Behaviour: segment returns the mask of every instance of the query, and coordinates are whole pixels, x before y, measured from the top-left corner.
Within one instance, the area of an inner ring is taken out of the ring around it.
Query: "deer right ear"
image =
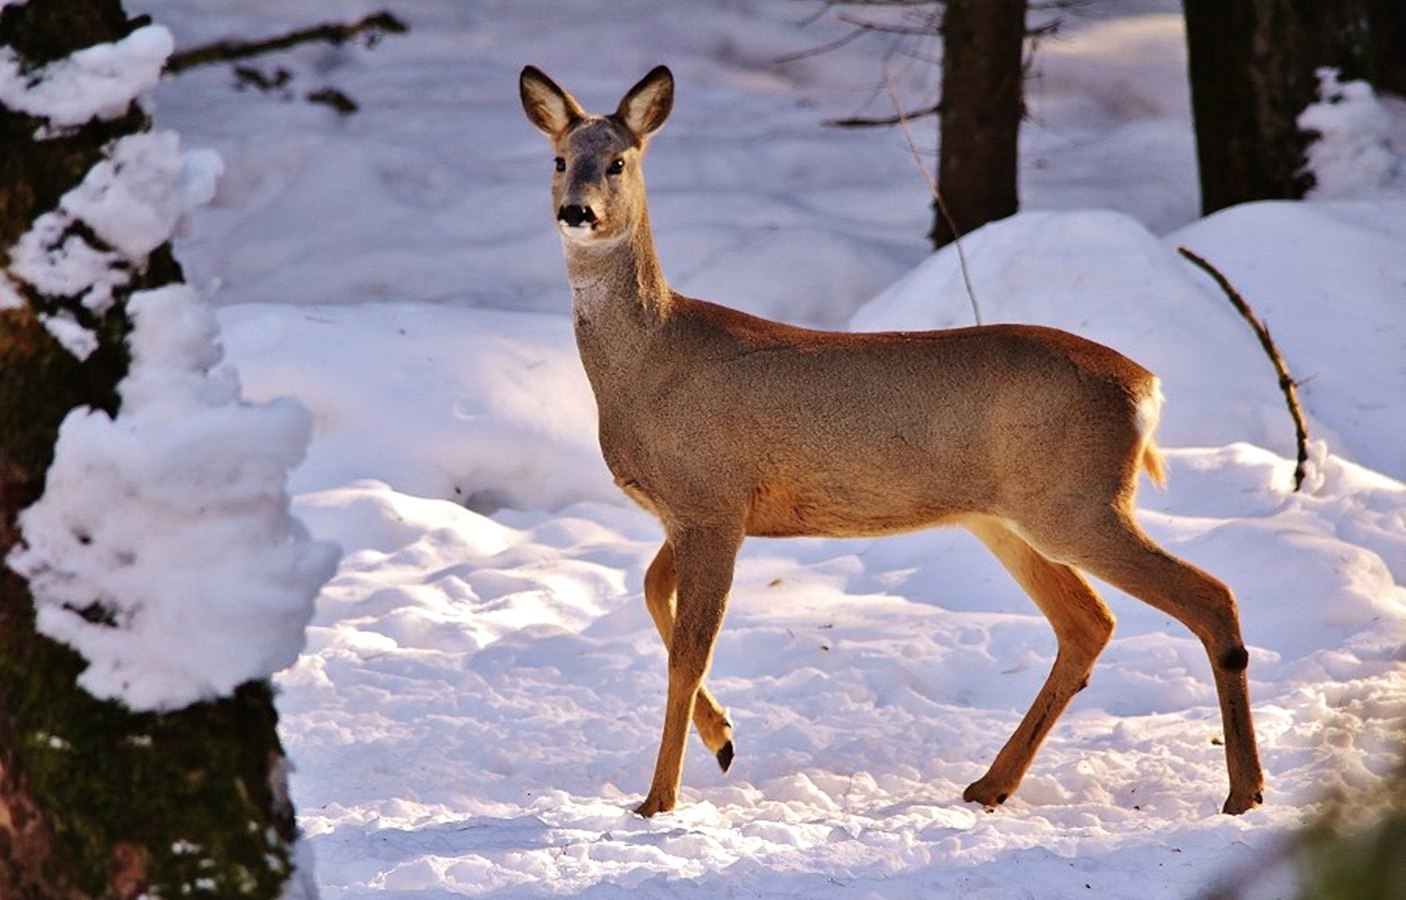
[[[527,117],[537,128],[550,137],[557,138],[578,121],[587,115],[575,99],[538,68],[528,65],[522,71],[519,84],[521,101]]]

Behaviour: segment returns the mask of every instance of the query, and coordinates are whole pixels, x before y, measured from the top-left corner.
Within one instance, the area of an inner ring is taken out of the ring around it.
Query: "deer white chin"
[[[578,225],[572,225],[562,220],[557,220],[557,225],[560,233],[564,239],[577,243],[587,243],[595,240],[595,223],[583,222]]]
[[[564,244],[580,247],[590,247],[594,249],[600,249],[609,247],[619,243],[625,235],[621,233],[615,234],[604,234],[600,228],[600,223],[583,223],[579,225],[571,225],[563,221],[558,220],[557,225]]]

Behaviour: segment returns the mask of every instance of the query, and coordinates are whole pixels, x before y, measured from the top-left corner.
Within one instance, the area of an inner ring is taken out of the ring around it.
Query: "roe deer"
[[[1079,570],[1099,577],[1184,623],[1204,645],[1211,662],[1221,707],[1230,789],[1223,811],[1238,814],[1261,803],[1262,779],[1247,690],[1247,662],[1234,597],[1224,583],[1161,549],[1137,525],[1132,509],[1139,470],[1161,481],[1161,460],[1152,438],[1162,401],[1156,376],[1109,348],[1052,328],[1012,324],[923,332],[835,333],[781,324],[678,294],[664,279],[651,235],[640,157],[673,108],[673,77],[660,65],[629,90],[611,115],[591,115],[542,71],[529,65],[520,74],[520,98],[530,121],[550,138],[556,156],[551,193],[571,284],[576,341],[599,407],[599,440],[605,461],[622,491],[661,521],[666,537],[643,580],[646,604],[668,651],[668,689],[662,737],[650,791],[636,812],[646,817],[675,808],[690,720],[725,771],[733,759],[732,725],[703,681],[721,625],[736,556],[745,536],[871,536],[941,524],[963,525],[987,545],[1050,621],[1059,643],[1055,662],[1034,703],[985,774],[962,797],[994,809],[1014,792],[1051,727],[1086,679],[1114,629],[1114,617]]]

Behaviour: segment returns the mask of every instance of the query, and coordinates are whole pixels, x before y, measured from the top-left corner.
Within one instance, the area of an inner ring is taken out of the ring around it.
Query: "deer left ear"
[[[674,94],[674,81],[671,71],[665,66],[661,65],[656,67],[628,91],[620,103],[615,115],[641,142],[662,127],[672,109]]]

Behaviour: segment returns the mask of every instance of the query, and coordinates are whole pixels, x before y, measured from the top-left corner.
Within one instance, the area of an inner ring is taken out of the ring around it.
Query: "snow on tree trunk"
[[[1319,70],[1319,101],[1309,106],[1298,118],[1300,128],[1317,136],[1306,149],[1307,169],[1313,175],[1315,186],[1309,195],[1312,199],[1348,201],[1369,199],[1390,188],[1406,169],[1406,162],[1392,150],[1389,134],[1392,124],[1391,112],[1378,99],[1371,85],[1365,81],[1340,82],[1337,70],[1325,68]]]
[[[141,95],[155,84],[172,41],[165,29],[125,17],[118,0],[0,0],[0,362],[0,559],[0,698],[0,897],[279,896],[290,889],[296,832],[268,675],[291,662],[301,647],[313,597],[336,563],[333,548],[313,542],[288,512],[285,474],[302,456],[309,434],[307,415],[292,403],[255,406],[241,402],[237,377],[221,361],[212,317],[182,280],[168,241],[182,214],[211,191],[216,160],[181,150],[174,134],[154,132]]]

